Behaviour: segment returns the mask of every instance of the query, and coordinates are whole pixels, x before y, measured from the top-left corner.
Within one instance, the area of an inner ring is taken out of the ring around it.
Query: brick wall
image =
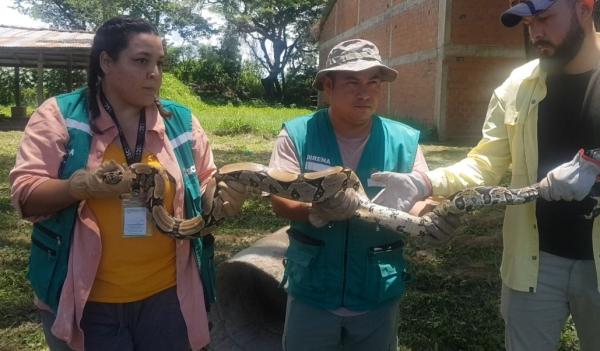
[[[390,84],[390,96],[391,96],[389,109],[381,109],[382,113],[389,116],[417,119],[430,125],[433,125],[434,105],[434,96],[436,73],[436,64],[434,59],[430,60],[393,67],[399,72],[398,78]]]
[[[513,69],[519,65],[520,60],[513,60],[493,58],[461,57],[453,57],[446,60],[448,67],[447,87],[446,91],[447,95],[446,133],[450,138],[461,139],[470,139],[481,136],[481,128],[493,90],[505,80]]]
[[[319,39],[320,63],[324,63],[330,49],[341,41],[354,38],[363,38],[374,42],[379,47],[383,60],[399,72],[398,79],[382,91],[379,113],[392,117],[406,117],[419,120],[437,129],[442,139],[473,139],[479,136],[487,105],[493,89],[501,83],[512,69],[524,62],[523,37],[522,28],[507,29],[500,24],[499,17],[506,5],[507,0],[385,0],[337,0],[322,26]]]

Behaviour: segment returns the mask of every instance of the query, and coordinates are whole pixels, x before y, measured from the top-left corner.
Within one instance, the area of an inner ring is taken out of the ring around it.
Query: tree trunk
[[[286,84],[285,75],[283,71],[281,73],[281,101],[283,104],[285,100],[286,88]]]
[[[278,72],[270,72],[269,76],[260,80],[265,90],[265,95],[267,100],[273,102],[280,102],[282,95],[282,91],[280,83],[277,78],[279,74]]]

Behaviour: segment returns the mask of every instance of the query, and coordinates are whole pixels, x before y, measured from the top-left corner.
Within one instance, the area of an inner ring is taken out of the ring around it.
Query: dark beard
[[[550,73],[560,73],[569,62],[574,59],[582,47],[585,36],[583,29],[574,14],[573,15],[569,31],[563,41],[555,49],[554,55],[550,57],[540,57],[540,66],[543,71]],[[541,40],[533,44],[534,46],[541,43],[547,45],[552,45],[551,43]]]

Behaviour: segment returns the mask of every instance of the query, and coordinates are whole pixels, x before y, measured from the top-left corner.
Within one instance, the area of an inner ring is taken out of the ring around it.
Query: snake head
[[[111,171],[103,173],[101,177],[102,177],[102,181],[106,184],[114,185],[119,183],[123,178],[123,172],[120,170],[114,170],[116,171]]]

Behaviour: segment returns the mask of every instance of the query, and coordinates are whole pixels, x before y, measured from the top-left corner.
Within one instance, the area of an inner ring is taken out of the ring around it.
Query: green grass
[[[0,116],[5,117],[9,117],[11,115],[11,111],[10,106],[1,106],[0,104]]]
[[[202,102],[198,97],[194,95],[190,89],[170,74],[166,73],[163,79],[163,84],[161,90],[161,97],[176,101],[190,108],[194,114],[199,120],[204,129],[208,132],[224,136],[229,136],[252,133],[267,136],[273,136],[277,134],[281,128],[283,122],[297,116],[309,113],[310,111],[306,109],[275,107],[257,107],[245,106],[235,107],[232,105],[220,106],[208,105]]]
[[[11,117],[11,106],[6,106],[0,105],[0,118],[7,118]],[[29,116],[35,111],[34,107],[32,107],[28,106],[27,109],[26,115]]]
[[[19,219],[9,203],[9,196],[8,173],[14,164],[15,155],[22,132],[0,132],[0,317],[0,350],[43,350],[45,345],[43,335],[32,300],[31,290],[25,276],[28,262],[30,224]]]
[[[240,129],[245,130],[250,130],[260,135],[267,137],[277,135],[281,128],[282,123],[294,117],[311,113],[306,109],[301,109],[266,107],[248,107],[218,106],[211,106],[202,111],[197,114],[202,126],[208,131],[217,133],[223,135],[229,135],[244,134],[236,131]]]

